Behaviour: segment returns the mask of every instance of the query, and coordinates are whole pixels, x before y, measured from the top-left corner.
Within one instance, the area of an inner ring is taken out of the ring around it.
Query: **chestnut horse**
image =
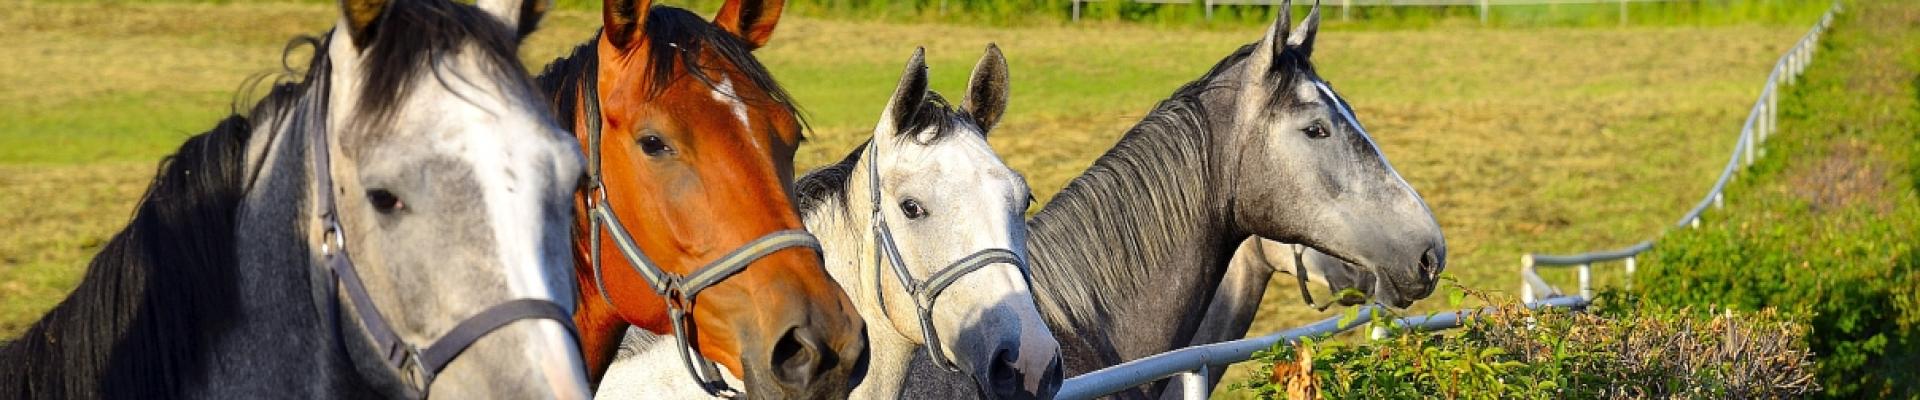
[[[727,1],[712,22],[680,8],[650,6],[650,0],[605,0],[602,33],[548,67],[538,79],[554,103],[557,118],[579,136],[589,162],[590,183],[577,195],[576,275],[582,297],[575,318],[590,376],[596,383],[611,362],[628,325],[679,338],[685,367],[714,395],[734,394],[713,363],[722,365],[760,397],[844,397],[850,374],[866,360],[864,327],[850,300],[825,271],[816,240],[806,233],[793,202],[793,155],[801,140],[802,122],[791,100],[750,52],[768,42],[784,4],[778,1]]]

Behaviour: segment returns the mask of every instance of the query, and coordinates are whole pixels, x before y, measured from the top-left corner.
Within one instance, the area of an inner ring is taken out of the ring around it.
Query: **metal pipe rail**
[[[1703,198],[1668,229],[1686,227],[1697,228],[1707,209],[1724,207],[1726,188],[1743,166],[1750,166],[1765,152],[1759,148],[1776,130],[1779,87],[1784,84],[1792,84],[1811,62],[1819,40],[1831,23],[1835,14],[1842,9],[1837,0],[1814,26],[1777,60],[1769,74],[1760,95],[1749,110],[1731,155],[1714,184]],[[1655,237],[1621,249],[1597,251],[1568,255],[1553,255],[1533,253],[1522,256],[1522,302],[1537,301],[1536,292],[1545,293],[1548,298],[1562,294],[1538,274],[1537,267],[1577,267],[1580,298],[1592,299],[1591,264],[1623,259],[1630,289],[1638,255],[1650,249],[1664,230]]]
[[[1356,317],[1348,321],[1341,321],[1345,316],[1325,319],[1315,323],[1264,336],[1185,348],[1138,359],[1067,379],[1056,397],[1069,400],[1092,399],[1170,377],[1182,380],[1186,399],[1205,399],[1210,392],[1209,376],[1229,364],[1249,360],[1255,352],[1267,349],[1282,341],[1294,343],[1303,337],[1332,335],[1366,324],[1381,312],[1376,304],[1359,308]],[[1779,86],[1793,83],[1811,61],[1819,39],[1841,8],[1837,0],[1815,26],[1776,62],[1742,128],[1731,158],[1707,196],[1683,216],[1674,228],[1685,226],[1698,227],[1701,216],[1709,207],[1721,207],[1724,202],[1724,189],[1742,165],[1749,165],[1764,152],[1757,149],[1775,130]],[[1646,240],[1624,248],[1567,255],[1527,254],[1522,257],[1523,297],[1527,308],[1557,307],[1581,309],[1589,305],[1592,297],[1590,270],[1593,263],[1624,260],[1630,281],[1636,257],[1654,246],[1655,240]],[[1482,308],[1397,319],[1390,323],[1397,328],[1428,331],[1461,327],[1470,315],[1487,310]],[[1578,266],[1580,273],[1580,296],[1562,296],[1538,275],[1536,267],[1554,267]],[[1388,331],[1377,325],[1371,337],[1382,338]],[[1549,295],[1543,300],[1533,298],[1536,288]]]
[[[1172,378],[1181,379],[1185,390],[1183,397],[1189,399],[1203,399],[1208,396],[1210,375],[1225,369],[1228,365],[1250,359],[1255,352],[1269,349],[1280,342],[1297,343],[1301,338],[1333,335],[1367,324],[1382,312],[1379,305],[1368,305],[1360,308],[1351,320],[1342,321],[1346,316],[1327,318],[1311,324],[1264,336],[1183,348],[1101,369],[1067,379],[1056,396],[1060,400],[1090,399],[1122,391],[1157,380]],[[1493,309],[1489,307],[1395,319],[1391,324],[1402,329],[1442,330],[1462,327],[1468,316]],[[1588,305],[1585,300],[1575,297],[1559,297],[1527,304],[1527,309],[1556,308],[1580,309]],[[1385,329],[1378,326],[1372,334],[1375,339],[1384,337]]]
[[[1345,316],[1329,318],[1311,324],[1264,336],[1184,348],[1130,361],[1070,378],[1064,382],[1055,398],[1064,400],[1087,399],[1118,392],[1144,384],[1176,376],[1185,381],[1189,399],[1196,394],[1204,399],[1209,389],[1208,375],[1229,364],[1250,359],[1255,352],[1268,349],[1282,341],[1295,343],[1302,337],[1329,335],[1352,329],[1370,322],[1379,311],[1378,306],[1371,305],[1360,308],[1355,318],[1342,324]]]

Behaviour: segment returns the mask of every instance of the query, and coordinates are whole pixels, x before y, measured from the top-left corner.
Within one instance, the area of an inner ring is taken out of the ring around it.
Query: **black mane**
[[[210,131],[193,137],[162,162],[128,226],[114,236],[93,259],[79,287],[18,339],[0,350],[0,398],[95,398],[108,387],[146,398],[170,397],[192,383],[190,373],[208,361],[210,343],[231,324],[229,316],[237,314],[234,232],[234,212],[244,193],[244,150],[252,129],[246,118],[228,116]],[[275,96],[293,91],[276,89]]]
[[[812,210],[833,202],[845,203],[848,192],[846,186],[856,165],[872,140],[868,140],[857,146],[839,162],[817,168],[808,172],[794,182],[798,208],[804,217]]]
[[[743,74],[764,96],[745,97],[738,99],[747,103],[770,102],[784,108],[805,126],[806,121],[791,96],[752,54],[753,47],[740,38],[717,27],[707,20],[687,10],[663,5],[652,6],[644,26],[648,40],[654,43],[649,52],[652,94],[656,96],[683,72],[710,86],[716,84],[713,73],[724,69]],[[574,129],[579,84],[597,83],[597,43],[601,32],[578,46],[567,56],[559,58],[545,68],[536,79],[542,92],[554,98],[556,119],[568,130]],[[731,65],[702,65],[698,56],[709,49]]]

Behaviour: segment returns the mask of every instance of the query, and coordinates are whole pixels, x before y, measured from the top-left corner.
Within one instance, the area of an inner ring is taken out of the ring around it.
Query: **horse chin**
[[[1405,309],[1411,306],[1419,297],[1406,295],[1397,291],[1397,286],[1393,284],[1389,278],[1383,277],[1376,277],[1373,290],[1369,297],[1375,302],[1381,304],[1391,306],[1398,309]],[[1342,299],[1344,304],[1345,299]]]
[[[771,370],[748,367],[742,377],[742,385],[746,390],[741,398],[770,399],[840,399],[846,397],[852,386],[850,373],[857,369],[864,371],[867,355],[863,352],[855,368],[841,368],[822,376],[814,377],[818,381],[796,386],[782,385]]]

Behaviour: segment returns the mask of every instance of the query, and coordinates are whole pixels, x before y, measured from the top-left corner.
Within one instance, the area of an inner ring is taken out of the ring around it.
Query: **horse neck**
[[[318,235],[316,202],[312,198],[320,191],[312,177],[324,172],[313,169],[312,136],[326,129],[325,97],[327,76],[323,60],[311,68],[319,69],[292,99],[267,99],[253,112],[256,122],[253,140],[266,140],[258,171],[251,171],[251,188],[235,212],[236,252],[241,288],[236,314],[248,316],[222,344],[222,351],[253,366],[247,369],[221,368],[212,376],[229,384],[211,390],[218,395],[287,392],[324,396],[370,396],[399,393],[397,383],[376,369],[369,339],[352,324],[348,308],[334,308],[333,282],[319,275],[317,251],[309,245]],[[356,367],[355,360],[366,362]]]
[[[869,327],[869,368],[849,396],[856,398],[898,398],[909,370],[909,363],[918,344],[899,330],[881,310],[883,306],[873,292],[881,288],[879,280],[891,277],[875,273],[883,270],[874,257],[877,246],[870,230],[872,206],[867,188],[870,180],[866,174],[869,159],[861,156],[866,148],[863,144],[841,162],[812,172],[798,180],[801,190],[829,190],[835,193],[814,193],[817,199],[800,201],[802,219],[808,230],[823,242],[824,262],[829,273],[842,286]],[[823,187],[804,188],[813,184]]]
[[[1029,220],[1029,247],[1034,271],[1036,299],[1067,353],[1069,373],[1125,361],[1141,351],[1184,344],[1199,319],[1190,311],[1200,309],[1222,275],[1224,258],[1234,243],[1226,220],[1213,165],[1220,157],[1210,151],[1216,126],[1208,121],[1224,119],[1209,115],[1197,95],[1177,96],[1162,103],[1116,145]],[[1145,347],[1114,342],[1129,337],[1147,337]]]
[[[839,163],[811,172],[797,181],[796,188],[800,191],[827,190],[833,193],[802,193],[805,198],[799,202],[802,220],[808,230],[823,243],[823,261],[831,277],[842,286],[863,318],[869,321],[887,321],[875,290],[883,290],[878,279],[889,278],[875,273],[882,270],[875,257],[877,245],[871,231],[873,206],[868,193],[868,158],[861,155],[867,150],[864,144]],[[869,336],[874,340],[903,341],[907,339],[890,321],[884,324],[867,324],[879,333]]]

